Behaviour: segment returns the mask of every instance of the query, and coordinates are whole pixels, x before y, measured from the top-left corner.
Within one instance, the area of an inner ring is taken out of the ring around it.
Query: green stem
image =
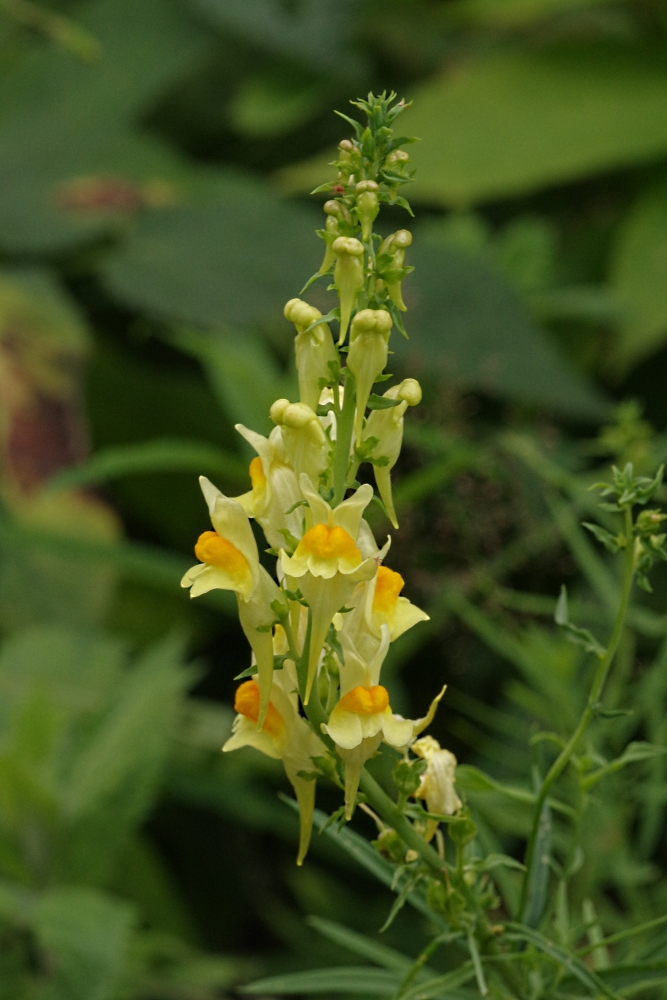
[[[346,368],[345,389],[342,411],[337,422],[333,469],[334,477],[334,494],[331,503],[332,508],[336,506],[344,499],[347,486],[348,465],[354,420],[356,397],[356,389],[354,376]]]
[[[433,940],[429,944],[416,959],[400,986],[395,999],[399,1000],[408,990],[412,985],[421,970],[431,956],[451,935],[440,935]]]
[[[629,601],[634,573],[634,565],[633,524],[631,510],[625,509],[625,533],[626,539],[624,577],[621,601],[613,631],[606,652],[599,662],[585,709],[573,734],[551,767],[542,784],[536,801],[532,828],[526,852],[526,871],[523,881],[520,908],[522,914],[525,905],[528,885],[528,878],[531,868],[542,809],[550,788],[561,774],[573,755],[595,712],[604,688],[605,683],[621,637]]]
[[[407,846],[415,851],[440,879],[446,869],[445,863],[434,849],[420,835],[400,812],[397,806],[365,768],[360,778],[360,786],[372,808],[391,826]]]

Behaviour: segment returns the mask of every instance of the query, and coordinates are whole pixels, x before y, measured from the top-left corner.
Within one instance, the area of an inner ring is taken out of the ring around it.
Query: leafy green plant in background
[[[598,458],[652,472],[667,452],[635,410],[614,414],[613,423],[592,443],[587,429],[562,422],[610,420],[609,400],[621,387],[648,402],[648,419],[664,427],[661,205],[663,3],[521,0],[521,2],[295,4],[213,2],[11,4],[0,5],[2,495],[0,617],[6,642],[17,642],[33,622],[111,633],[145,650],[179,623],[207,655],[209,673],[200,690],[230,699],[224,678],[248,665],[238,654],[230,603],[204,597],[190,608],[177,594],[192,538],[206,527],[192,474],[197,468],[233,496],[244,489],[249,455],[235,443],[232,423],[269,429],[268,402],[293,393],[287,324],[277,319],[287,290],[297,288],[321,263],[312,237],[316,214],[276,192],[307,193],[342,133],[327,109],[354,93],[389,84],[419,99],[410,112],[418,214],[404,295],[410,309],[410,342],[394,337],[391,371],[418,373],[425,390],[421,413],[406,428],[393,499],[402,525],[392,556],[431,619],[393,645],[383,671],[395,708],[409,717],[431,696],[430,665],[450,682],[433,733],[468,763],[458,769],[457,788],[474,812],[483,849],[522,858],[536,767],[546,769],[545,742],[525,740],[537,731],[572,732],[587,695],[592,657],[556,634],[551,619],[561,579],[568,579],[570,618],[603,642],[620,598],[612,553],[597,555],[579,520],[619,531],[586,489],[607,470],[589,468]],[[292,875],[296,819],[273,796],[280,770],[236,754],[219,759],[230,713],[198,698],[178,712],[168,764],[138,822],[151,851],[136,852],[123,886],[113,879],[102,890],[137,920],[119,921],[110,941],[140,940],[122,928],[165,925],[165,893],[141,893],[158,861],[174,872],[203,931],[195,935],[187,920],[168,917],[168,954],[189,957],[178,985],[164,982],[141,988],[156,996],[198,995],[192,943],[259,954],[265,968],[290,971],[343,962],[346,949],[368,965],[283,989],[395,992],[395,979],[428,943],[423,904],[414,894],[381,939],[374,932],[390,909],[391,867],[349,829],[314,836],[306,866]],[[569,935],[604,978],[605,951],[598,941],[664,915],[664,762],[662,755],[633,762],[598,781],[582,827],[585,863],[570,875]],[[634,712],[614,718],[595,717],[585,750],[613,762],[629,741],[664,746],[664,607],[661,567],[652,574],[655,596],[634,593],[604,709]],[[53,938],[13,915],[9,996],[36,974],[47,993],[60,962]],[[660,928],[606,945],[614,963],[653,963],[657,983],[665,947]],[[78,426],[76,448],[34,433],[9,449],[8,428]],[[39,472],[29,505],[16,493],[15,455],[25,455]],[[516,913],[519,871],[493,869],[509,911]],[[116,945],[108,983],[128,982],[130,952]],[[15,400],[30,399],[42,422],[12,424]],[[446,945],[425,967],[444,975],[459,959]],[[19,368],[6,364],[18,342],[32,345]],[[224,858],[233,848],[236,863],[219,877],[210,857]],[[252,393],[238,392],[237,375],[252,363]],[[326,314],[331,304],[315,283],[307,294]],[[633,992],[632,971],[620,973],[613,988]],[[553,811],[555,850],[560,850],[563,814]],[[51,882],[70,891],[74,874],[62,871]],[[559,942],[567,939],[565,912],[558,908]],[[87,960],[89,992],[100,960]],[[222,647],[235,666],[218,669]],[[171,845],[180,836],[191,846],[179,854]],[[319,154],[315,173],[298,165]]]

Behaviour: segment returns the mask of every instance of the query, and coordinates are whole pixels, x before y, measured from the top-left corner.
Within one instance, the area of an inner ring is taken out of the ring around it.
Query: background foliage
[[[661,0],[252,0],[101,0],[80,4],[1,0],[0,5],[0,444],[1,448],[0,679],[0,995],[13,998],[206,998],[263,974],[345,964],[350,953],[388,969],[312,981],[275,981],[263,991],[392,994],[405,963],[426,941],[418,900],[379,938],[392,898],[379,855],[363,857],[352,833],[317,836],[304,870],[293,868],[296,817],[278,798],[280,769],[249,750],[222,760],[234,675],[247,665],[246,646],[224,594],[192,606],[177,588],[197,534],[209,526],[195,478],[202,471],[232,496],[246,488],[248,458],[233,422],[268,430],[270,401],[294,392],[290,330],[281,309],[320,263],[319,212],[308,191],[331,174],[325,163],[347,128],[330,113],[353,96],[387,86],[416,101],[403,120],[418,173],[409,197],[417,215],[405,289],[411,341],[394,343],[393,371],[417,373],[426,389],[422,412],[408,422],[396,493],[401,522],[392,559],[432,618],[391,651],[392,705],[418,715],[444,678],[450,685],[434,734],[460,758],[458,786],[472,805],[487,849],[521,855],[540,740],[524,752],[531,732],[569,732],[588,690],[590,663],[550,624],[559,585],[566,580],[578,622],[599,627],[612,618],[619,595],[614,561],[600,555],[577,525],[596,508],[587,488],[602,462],[631,459],[644,472],[667,454],[664,382],[667,368],[667,5]],[[547,916],[603,976],[609,958],[600,938],[665,913],[665,757],[640,751],[596,787],[584,835],[585,856],[571,859],[576,906]],[[653,592],[634,607],[604,706],[633,712],[598,720],[585,753],[601,769],[629,739],[666,746],[665,573],[657,571]],[[660,929],[619,945],[621,961],[645,968],[612,986],[631,993],[659,981],[667,937]],[[514,908],[517,882],[511,869],[498,877],[507,913]],[[314,285],[308,299],[327,313],[330,299]]]

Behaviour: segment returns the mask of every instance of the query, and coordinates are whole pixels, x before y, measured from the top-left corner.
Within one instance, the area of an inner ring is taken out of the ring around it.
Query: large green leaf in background
[[[502,50],[456,62],[446,72],[406,94],[415,104],[401,119],[401,131],[423,139],[409,150],[417,171],[411,200],[446,206],[460,206],[517,195],[613,169],[653,160],[667,154],[667,53],[621,44]],[[290,192],[310,190],[332,171],[323,167],[331,154],[282,171],[277,180]]]
[[[318,220],[316,212],[280,201],[268,188],[251,179],[229,174],[210,186],[210,196],[206,201],[148,213],[137,220],[136,228],[128,240],[109,256],[102,273],[108,289],[120,300],[165,318],[209,326],[243,326],[280,320],[285,302],[295,294],[320,263],[321,246],[314,233]]]
[[[426,232],[415,240],[409,260],[417,267],[405,283],[405,292],[410,311],[406,318],[411,339],[407,342],[396,333],[392,339],[392,348],[421,374],[439,373],[460,386],[480,389],[501,397],[529,402],[566,416],[596,419],[604,416],[606,405],[604,398],[560,356],[556,347],[530,317],[513,287],[484,259],[440,242],[435,232]]]
[[[59,48],[40,46],[0,81],[0,246],[11,252],[49,252],[101,234],[119,215],[114,206],[114,192],[100,191],[97,209],[77,210],[62,205],[62,185],[93,175],[109,180],[152,184],[152,190],[128,191],[129,198],[161,198],[174,196],[154,182],[187,181],[188,171],[177,157],[158,142],[132,131],[130,124],[193,65],[206,39],[203,30],[187,18],[185,8],[174,0],[98,0],[78,11],[79,20],[101,44],[101,58],[86,64]]]
[[[613,249],[610,282],[620,297],[624,312],[611,362],[612,367],[621,374],[662,345],[667,335],[667,188],[664,184],[650,190],[640,197],[623,220]]]

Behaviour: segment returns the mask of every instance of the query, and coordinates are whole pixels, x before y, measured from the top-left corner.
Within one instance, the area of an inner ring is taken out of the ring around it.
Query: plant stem
[[[363,769],[360,781],[360,786],[374,810],[391,826],[408,847],[412,848],[432,870],[441,879],[446,866],[438,854],[421,836],[401,813],[396,805],[366,769]]]
[[[525,857],[526,871],[523,881],[520,908],[521,914],[525,906],[528,884],[542,809],[550,788],[564,770],[575,751],[595,712],[620,640],[628,606],[634,573],[633,519],[630,509],[625,509],[625,533],[626,539],[624,576],[621,600],[614,627],[606,652],[598,664],[587,703],[576,729],[543,780],[535,805],[533,824]]]
[[[346,492],[349,457],[353,428],[356,398],[356,387],[354,377],[349,370],[345,368],[345,388],[343,406],[337,422],[333,469],[334,487],[334,493],[331,503],[332,508],[337,506],[344,498]]]

